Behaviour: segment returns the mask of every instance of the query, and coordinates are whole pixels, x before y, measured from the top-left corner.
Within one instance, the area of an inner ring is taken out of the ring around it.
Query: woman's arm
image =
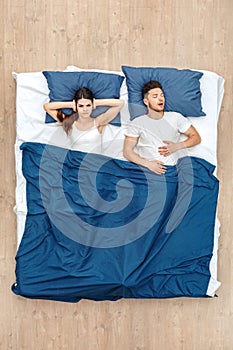
[[[106,125],[113,120],[120,111],[122,108],[124,104],[124,101],[121,99],[97,99],[99,100],[94,100],[94,108],[100,106],[109,106],[110,108],[104,113],[95,118],[97,127],[98,126],[102,126]]]
[[[43,106],[45,111],[53,118],[57,121],[59,121],[57,118],[57,110],[64,108],[69,108],[75,111],[76,109],[74,108],[76,108],[74,100],[73,101],[69,101],[67,102],[63,101],[55,102],[49,102],[44,104]]]
[[[138,155],[134,150],[136,146],[138,141],[138,137],[132,137],[126,136],[125,138],[123,152],[124,157],[128,160],[139,165],[146,167],[150,170],[157,174],[164,174],[166,171],[166,167],[163,165],[164,163],[160,161],[156,160],[150,161],[143,158]]]

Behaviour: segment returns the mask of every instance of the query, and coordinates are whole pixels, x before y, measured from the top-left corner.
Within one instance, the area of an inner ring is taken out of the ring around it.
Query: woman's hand
[[[73,100],[72,103],[72,107],[73,111],[75,111],[76,113],[77,109],[77,108],[75,100]]]

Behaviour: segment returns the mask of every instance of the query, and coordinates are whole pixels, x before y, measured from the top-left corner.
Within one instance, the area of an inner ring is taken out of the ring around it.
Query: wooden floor
[[[42,0],[1,0],[0,23],[0,170],[0,206],[1,210],[0,235],[0,350],[29,350],[111,350],[168,350],[172,349],[203,350],[233,350],[233,204],[232,186],[233,162],[233,104],[233,0],[88,0],[84,1]],[[216,72],[225,78],[225,93],[219,122],[218,157],[218,176],[221,185],[218,212],[221,223],[221,232],[219,252],[218,276],[222,284],[218,292],[219,298],[210,299],[124,300],[113,302],[102,302],[82,301],[76,304],[30,300],[15,296],[10,289],[14,279],[16,244],[16,218],[13,212],[15,188],[14,148],[15,134],[15,104],[16,86],[11,74],[13,70],[19,72],[64,69],[69,63],[85,68],[97,68],[119,70],[122,64],[137,66],[166,66],[182,68],[204,69]]]

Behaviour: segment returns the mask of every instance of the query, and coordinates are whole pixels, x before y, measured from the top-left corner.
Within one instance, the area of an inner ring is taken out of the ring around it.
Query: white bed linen
[[[15,73],[14,71],[13,75],[17,83],[16,110],[16,142],[15,146],[17,186],[16,187],[16,200],[15,211],[17,215],[17,241],[19,245],[23,234],[27,210],[26,201],[26,183],[21,171],[22,157],[21,152],[19,148],[22,142],[38,142],[51,144],[66,148],[73,149],[71,140],[57,123],[44,124],[45,112],[42,105],[49,100],[48,96],[49,92],[46,80],[42,72],[24,73]],[[189,155],[203,158],[209,162],[217,166],[217,126],[219,113],[224,92],[224,79],[215,73],[202,70],[203,76],[201,80],[202,104],[206,117],[190,118],[191,122],[196,128],[202,137],[202,141],[200,145],[188,150]],[[121,90],[121,97],[125,102],[121,115],[122,126],[118,127],[111,125],[106,126],[103,133],[102,153],[108,156],[124,160],[122,151],[123,147],[124,134],[129,118],[129,114],[127,106],[127,88],[124,80]],[[210,296],[214,296],[220,284],[217,280],[217,255],[219,231],[220,222],[216,216],[214,246],[213,255],[210,265],[211,277],[207,293]],[[68,66],[65,71],[85,71],[75,66]],[[114,73],[119,74],[119,72],[92,69],[88,71],[99,71],[105,73]]]

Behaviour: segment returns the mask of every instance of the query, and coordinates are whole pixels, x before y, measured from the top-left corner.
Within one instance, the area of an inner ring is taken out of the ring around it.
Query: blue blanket
[[[209,265],[213,250],[214,230],[218,189],[218,181],[213,174],[214,166],[203,159],[192,157],[181,158],[176,166],[168,166],[166,175],[157,175],[144,168],[129,162],[109,158],[101,155],[85,153],[37,143],[24,143],[21,147],[23,154],[23,174],[26,180],[27,212],[24,234],[16,256],[16,283],[11,287],[14,293],[24,297],[72,302],[76,302],[83,298],[95,300],[116,300],[120,298],[160,298],[184,296],[195,297],[205,297],[210,277]]]

